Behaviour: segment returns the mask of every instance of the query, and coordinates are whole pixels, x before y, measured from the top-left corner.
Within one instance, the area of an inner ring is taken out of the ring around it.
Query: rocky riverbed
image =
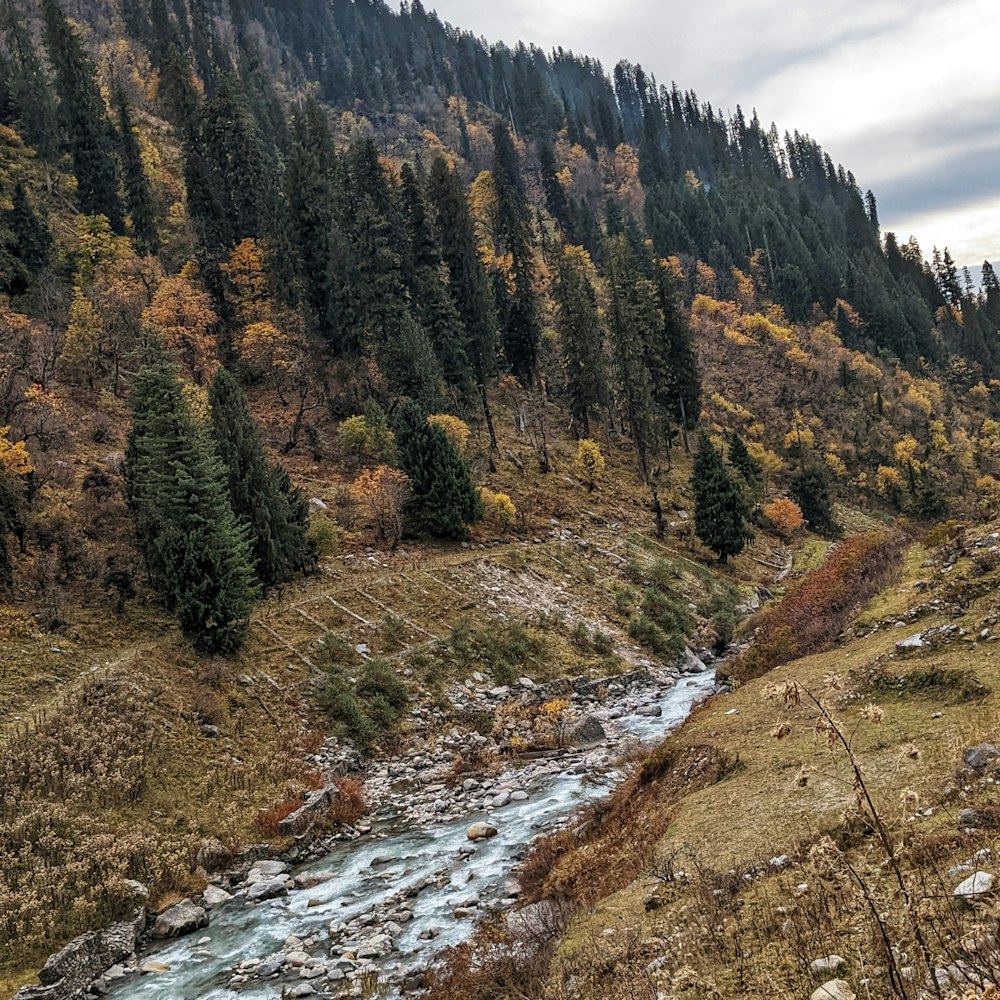
[[[562,747],[514,760],[501,754],[510,736],[501,726],[488,737],[446,722],[448,715],[436,709],[415,709],[407,749],[368,768],[364,789],[372,813],[353,829],[278,858],[248,852],[242,868],[215,878],[205,893],[160,915],[153,927],[154,943],[138,958],[108,969],[91,987],[92,995],[112,994],[121,1000],[155,997],[170,1000],[220,1000],[235,991],[252,1000],[315,996],[361,996],[379,981],[396,991],[413,987],[441,949],[466,939],[481,914],[517,908],[516,866],[535,838],[567,824],[583,804],[605,795],[622,776],[618,766],[630,744],[662,738],[715,690],[714,672],[689,653],[676,670],[643,669],[615,680],[539,689],[527,679],[502,689],[475,678],[451,694],[456,711],[483,706],[492,711],[557,697],[569,703]],[[331,770],[348,764],[349,750],[331,742],[315,762]],[[476,774],[455,765],[468,759],[485,762]]]

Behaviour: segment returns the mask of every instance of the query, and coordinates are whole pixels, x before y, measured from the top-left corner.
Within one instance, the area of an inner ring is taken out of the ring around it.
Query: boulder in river
[[[283,878],[275,878],[251,884],[247,890],[247,900],[255,902],[259,902],[288,895],[288,885]]]
[[[155,921],[152,933],[154,938],[170,938],[182,936],[207,926],[209,922],[207,911],[190,900],[184,900],[168,909],[159,915]]]
[[[487,839],[496,836],[498,832],[497,828],[485,822],[478,822],[471,825],[467,831],[467,836],[469,840],[474,840]]]
[[[577,747],[589,747],[598,745],[607,739],[607,735],[599,720],[594,715],[587,715],[579,722],[570,735],[570,743]]]

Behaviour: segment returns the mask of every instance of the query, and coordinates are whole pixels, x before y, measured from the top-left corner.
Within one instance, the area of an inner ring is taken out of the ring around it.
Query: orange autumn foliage
[[[779,498],[764,507],[763,512],[768,521],[776,533],[787,540],[804,526],[804,518],[801,510],[795,502],[786,498]]]

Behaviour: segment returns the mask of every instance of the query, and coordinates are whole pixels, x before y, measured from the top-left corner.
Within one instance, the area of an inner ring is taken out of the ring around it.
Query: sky
[[[914,234],[928,258],[933,247],[949,247],[958,264],[976,267],[986,259],[1000,265],[1000,9],[994,0],[730,0],[679,3],[668,0],[425,0],[443,19],[492,41],[533,42],[548,50],[556,45],[599,57],[609,73],[622,57],[639,63],[663,85],[675,82],[717,107],[732,112],[739,103],[748,117],[755,107],[763,124],[810,134],[837,161],[853,172],[861,188],[875,191],[883,231],[893,230],[902,242]]]

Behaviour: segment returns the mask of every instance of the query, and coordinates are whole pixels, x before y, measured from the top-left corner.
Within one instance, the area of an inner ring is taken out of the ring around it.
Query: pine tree
[[[135,519],[137,541],[145,557],[151,581],[176,617],[185,636],[203,653],[229,653],[241,646],[256,591],[247,535],[234,514],[227,495],[225,470],[215,455],[207,432],[197,424],[186,399],[175,367],[158,358],[139,371],[134,388],[133,406],[134,420],[125,456],[129,503]]]
[[[307,505],[281,468],[268,463],[259,431],[249,411],[244,394],[233,376],[225,368],[219,368],[210,388],[209,398],[216,453],[227,471],[230,504],[235,515],[247,528],[259,580],[266,587],[289,580],[294,573],[307,569],[316,559],[306,535],[308,519]]]
[[[838,537],[841,530],[836,520],[831,493],[831,481],[826,469],[817,462],[811,461],[802,465],[792,478],[790,489],[793,499],[797,502],[810,529],[818,534],[828,537]]]
[[[407,238],[402,260],[402,267],[415,321],[426,331],[445,381],[462,395],[470,383],[469,360],[466,355],[461,320],[457,307],[442,279],[443,261],[429,223],[426,203],[416,175],[408,163],[401,170],[401,198]]]
[[[96,67],[63,14],[57,0],[42,0],[45,45],[55,74],[59,113],[78,184],[77,197],[80,209],[86,215],[105,215],[116,232],[123,232],[123,217],[115,160],[115,136],[99,86]]]
[[[410,478],[413,491],[405,509],[410,531],[455,539],[464,537],[468,525],[476,523],[483,518],[483,503],[473,482],[469,468],[452,441],[441,428],[428,423],[425,411],[416,403],[407,400],[400,408],[396,420],[396,444],[400,467]]]
[[[157,254],[159,247],[159,239],[152,193],[143,162],[138,138],[135,132],[127,96],[121,87],[115,90],[113,100],[118,122],[120,157],[125,203],[131,222],[131,232],[137,251],[142,254]]]
[[[701,408],[701,379],[690,327],[688,310],[682,304],[675,280],[666,267],[658,263],[653,269],[653,279],[657,294],[657,301],[662,319],[662,327],[652,346],[650,353],[650,368],[653,379],[658,407],[670,423],[691,431],[697,424]]]
[[[497,199],[497,240],[500,251],[510,256],[510,278],[513,288],[503,305],[503,332],[505,353],[512,372],[527,386],[534,382],[537,372],[539,343],[541,332],[534,289],[534,262],[530,211],[516,152],[509,130],[505,123],[500,122],[492,129],[495,151],[493,173]]]
[[[56,104],[51,87],[27,27],[27,21],[14,0],[0,0],[0,25],[10,58],[8,79],[9,98],[22,135],[35,149],[43,161],[54,162],[59,152],[59,125]]]
[[[739,555],[754,536],[749,524],[751,510],[743,489],[726,467],[721,456],[707,436],[702,434],[695,454],[691,484],[694,495],[694,521],[696,534],[702,542],[719,556],[721,562],[726,563],[731,556]]]
[[[617,407],[629,431],[636,454],[639,471],[647,483],[651,475],[651,463],[663,442],[647,360],[647,346],[654,337],[660,321],[655,299],[655,287],[641,275],[634,254],[625,237],[620,235],[609,240],[606,251],[609,303],[606,312],[606,321],[611,354],[614,391]]]
[[[557,311],[554,325],[559,336],[570,411],[578,435],[589,439],[591,415],[596,409],[607,405],[609,394],[603,349],[602,329],[595,290],[586,272],[587,255],[577,248],[560,249],[552,292]]]
[[[472,220],[461,179],[440,156],[432,164],[428,180],[428,194],[435,237],[448,273],[448,288],[457,307],[464,333],[464,346],[479,393],[491,440],[491,451],[498,448],[487,391],[487,383],[497,372],[497,322],[489,281],[478,254]]]
[[[11,207],[0,212],[0,289],[9,294],[17,296],[24,293],[41,270],[47,266],[51,257],[53,242],[49,229],[34,211],[24,185],[19,181],[15,184],[11,199]]]
[[[728,460],[730,464],[738,473],[752,494],[758,496],[763,486],[763,472],[759,463],[750,453],[740,433],[733,431],[729,438]]]

